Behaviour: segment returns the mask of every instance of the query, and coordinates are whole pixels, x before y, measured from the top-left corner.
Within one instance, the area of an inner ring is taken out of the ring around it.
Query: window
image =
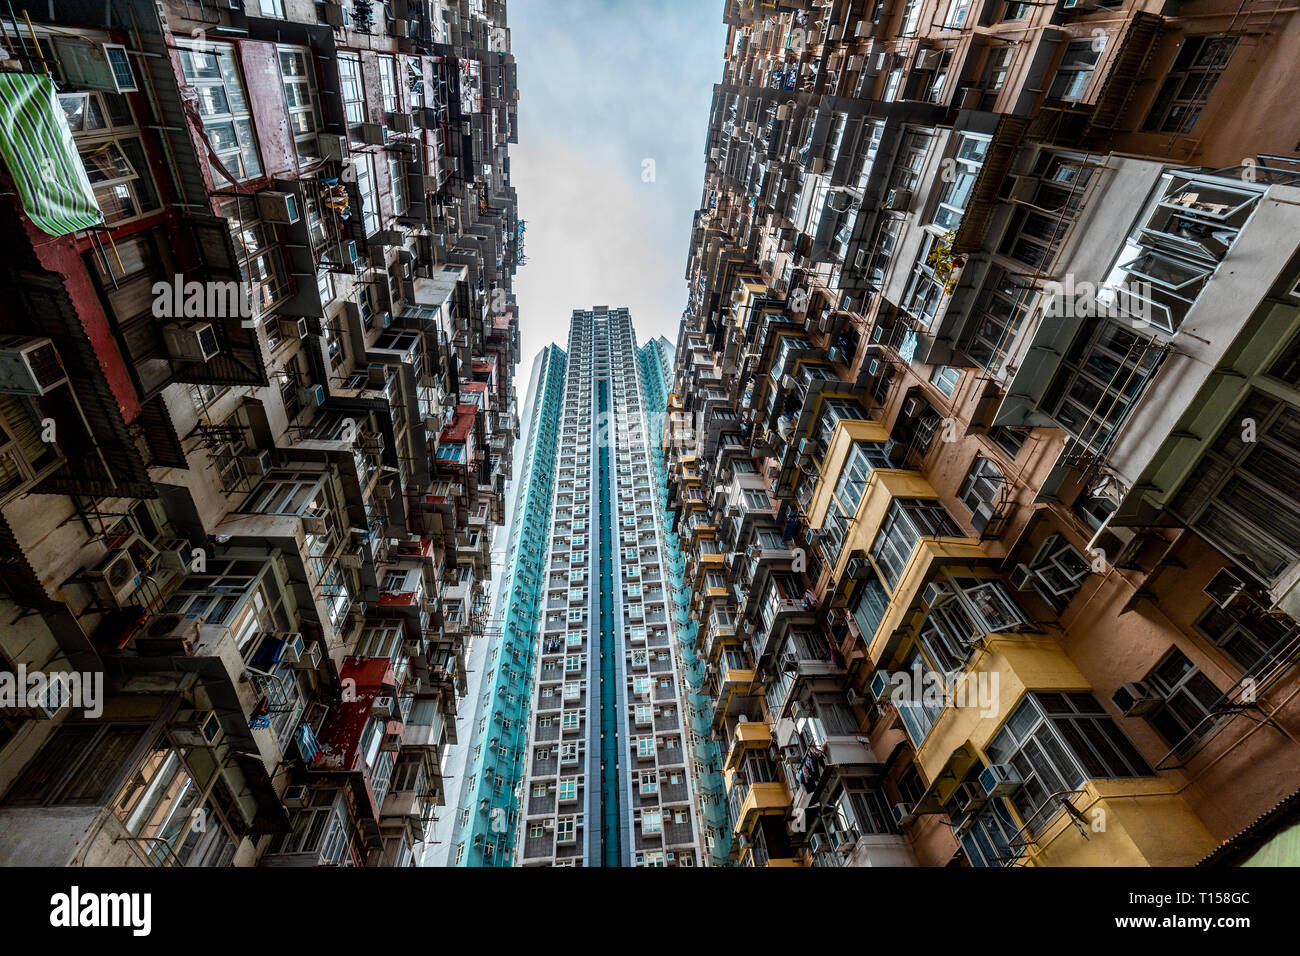
[[[575,800],[577,795],[577,777],[564,777],[559,780],[558,797],[560,801],[568,801]]]
[[[394,211],[395,216],[403,216],[407,213],[409,206],[405,162],[398,153],[390,153],[388,161]]]
[[[1025,316],[1031,313],[1037,294],[1029,285],[1006,269],[994,267],[992,278],[984,286],[977,300],[972,319],[967,325],[960,344],[962,351],[983,369],[992,373],[1000,371],[1022,325]]]
[[[295,141],[300,168],[319,160],[321,155],[316,137],[320,124],[313,70],[309,50],[291,47],[281,47],[278,52],[281,77],[286,105],[289,115],[289,127]]]
[[[1242,594],[1221,608],[1213,604],[1197,619],[1196,626],[1219,647],[1246,673],[1255,672],[1260,665],[1273,657],[1273,649],[1293,642],[1300,626],[1287,616],[1274,616],[1267,611],[1268,600],[1256,601],[1250,594]]]
[[[145,154],[126,97],[113,93],[77,92],[59,95],[59,99],[99,206],[109,224],[118,224],[159,209],[160,205]]]
[[[961,369],[947,366],[936,366],[931,375],[930,380],[945,397],[951,398],[961,377]]]
[[[1217,721],[1207,719],[1223,695],[1217,686],[1197,668],[1176,646],[1168,653],[1143,680],[1163,697],[1163,704],[1145,718],[1171,747],[1185,750],[1211,732]]]
[[[1069,41],[1047,95],[1049,99],[1058,99],[1070,102],[1077,102],[1083,98],[1107,40],[1106,36],[1097,36],[1089,38]]]
[[[1175,499],[1174,510],[1179,516],[1269,583],[1300,560],[1300,516],[1294,504],[1300,497],[1300,409],[1257,392],[1252,392],[1229,419],[1228,424],[1203,457]],[[1254,419],[1256,441],[1243,442],[1240,421]]]
[[[1011,800],[1026,822],[1052,799],[1064,799],[1089,779],[1150,776],[1153,772],[1115,722],[1090,693],[1031,693],[1019,704],[986,748],[990,762],[1012,764],[1024,782]],[[1054,814],[1042,813],[1032,820],[1032,832],[1040,832]]]
[[[1031,572],[1030,581],[1036,592],[1059,613],[1063,611],[1080,589],[1084,580],[1091,572],[1091,566],[1081,553],[1059,534],[1052,534],[1042,544],[1028,565]]]
[[[1238,42],[1238,36],[1212,36],[1190,37],[1184,40],[1157,95],[1144,125],[1148,131],[1186,135],[1191,132],[1233,53]]]
[[[93,806],[103,804],[109,797],[118,781],[126,772],[128,759],[147,729],[144,725],[63,724],[55,733],[9,790],[6,803],[18,806]]]
[[[1154,340],[1138,335],[1112,318],[1091,324],[1079,334],[1048,388],[1041,407],[1057,424],[1093,451],[1102,451],[1107,447],[1116,430],[1155,373],[1162,353],[1153,347]]]
[[[972,513],[972,524],[977,532],[982,534],[987,528],[997,510],[997,505],[1005,480],[1002,471],[992,460],[981,456],[977,456],[960,490],[958,497]]]
[[[399,103],[397,94],[396,59],[390,55],[379,55],[378,64],[382,98],[382,107],[385,113],[397,112],[399,108]]]
[[[1028,430],[1001,426],[995,426],[988,431],[988,436],[996,446],[1008,455],[1013,460],[1017,458],[1028,436]]]
[[[20,395],[0,394],[0,496],[15,495],[30,483],[44,470],[61,460],[56,443],[42,441],[43,429],[40,416],[36,414],[31,400]]]
[[[216,53],[182,47],[178,52],[185,78],[198,94],[198,103],[205,134],[217,159],[211,166],[213,176],[219,183],[227,178],[218,165],[217,160],[238,183],[262,175],[252,120],[245,94],[243,82],[232,51],[228,46],[221,46]],[[217,48],[217,44],[207,43],[208,48]]]
[[[953,173],[951,181],[944,186],[933,220],[935,225],[946,231],[955,230],[960,223],[974,184],[985,158],[991,139],[987,137],[960,133],[957,150],[953,158]],[[954,0],[960,4],[969,0]]]
[[[662,814],[660,810],[656,809],[647,809],[642,811],[641,818],[641,823],[642,833],[647,835],[658,834],[662,832]]]
[[[895,707],[909,739],[914,748],[919,748],[945,707],[942,676],[927,664],[918,648],[913,648],[901,664],[900,671],[907,679],[907,683],[901,686],[895,683],[887,700]]]
[[[650,795],[658,792],[658,781],[657,774],[652,771],[646,771],[641,773],[640,778],[640,793],[644,795]]]
[[[141,846],[155,865],[229,866],[235,852],[235,840],[226,821],[235,811],[235,804],[224,781],[219,780],[206,800],[202,797],[206,791],[190,773],[180,752],[162,742],[150,752],[113,801],[117,817],[129,834],[145,841]],[[196,819],[203,820],[203,827],[193,826]]]
[[[944,25],[944,29],[959,29],[964,25],[971,6],[971,0],[952,0]]]
[[[361,76],[360,60],[357,54],[340,54],[337,58],[340,74],[341,90],[351,142],[358,145],[361,141],[357,127],[366,121],[366,108]]]
[[[363,225],[366,236],[371,236],[380,229],[379,209],[375,184],[372,154],[354,156],[353,162],[356,173],[356,184],[361,197],[362,205]]]
[[[925,499],[895,499],[891,503],[884,522],[873,543],[871,555],[892,590],[897,584],[916,544],[923,537],[965,537],[959,527],[938,501]]]
[[[1042,152],[1031,171],[1036,181],[1033,197],[1029,203],[1016,209],[999,251],[1032,269],[1049,270],[1060,243],[1083,204],[1097,171],[1088,168],[1084,155]]]
[[[971,654],[972,643],[985,635],[1014,629],[1027,622],[1027,617],[999,580],[990,578],[954,577],[941,582],[943,590],[931,603],[918,635],[919,640],[929,662],[939,671],[949,673],[962,668]]]
[[[259,315],[272,311],[274,306],[289,296],[290,289],[283,257],[279,245],[279,236],[274,226],[259,220],[255,202],[251,197],[241,197],[220,205],[221,215],[226,218],[239,264],[241,280],[251,308]]]

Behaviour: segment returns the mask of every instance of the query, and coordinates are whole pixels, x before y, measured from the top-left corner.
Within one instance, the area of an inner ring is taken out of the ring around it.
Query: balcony
[[[763,721],[745,720],[736,724],[725,764],[726,769],[733,770],[738,766],[743,758],[745,751],[754,749],[767,750],[772,740],[771,728]]]
[[[721,727],[725,716],[733,716],[745,706],[744,698],[749,696],[755,672],[752,668],[741,668],[728,665],[725,651],[718,663],[717,690],[712,696],[714,711],[713,721],[715,727]]]
[[[785,815],[790,805],[790,798],[784,785],[778,782],[750,783],[733,771],[728,771],[726,775],[734,780],[728,787],[728,802],[732,809],[733,823],[733,832],[738,835],[745,834],[751,830],[758,817],[770,815]]]

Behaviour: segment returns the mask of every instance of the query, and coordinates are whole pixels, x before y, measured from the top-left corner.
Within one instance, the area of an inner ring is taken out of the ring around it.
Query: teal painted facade
[[[663,536],[663,551],[668,569],[674,630],[682,674],[687,685],[682,704],[694,744],[695,776],[700,824],[713,865],[727,865],[731,839],[730,823],[721,771],[725,755],[720,744],[711,733],[712,703],[704,689],[705,664],[694,650],[699,626],[688,614],[689,596],[684,584],[684,559],[681,553],[677,532],[670,529],[665,448],[663,432],[675,350],[664,337],[647,342],[639,351],[643,398],[651,431],[650,458],[654,472],[653,483]]]
[[[506,556],[494,616],[503,625],[486,635],[491,642],[481,660],[483,668],[469,738],[469,756],[454,824],[450,864],[462,866],[512,866],[520,807],[520,788],[528,736],[530,684],[535,662],[537,626],[542,604],[542,570],[535,556],[545,553],[552,507],[555,456],[566,369],[565,351],[550,345],[539,356],[525,414],[524,460],[518,481]]]

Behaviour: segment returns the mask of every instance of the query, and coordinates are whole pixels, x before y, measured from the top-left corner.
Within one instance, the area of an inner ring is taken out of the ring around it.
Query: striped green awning
[[[0,151],[13,177],[26,214],[40,229],[54,236],[62,236],[103,223],[104,219],[57,98],[53,82],[48,76],[28,73],[0,73]]]

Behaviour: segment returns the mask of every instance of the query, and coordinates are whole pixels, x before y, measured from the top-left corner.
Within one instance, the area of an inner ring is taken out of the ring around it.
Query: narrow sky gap
[[[565,341],[571,310],[599,304],[629,307],[641,342],[661,333],[673,341],[686,299],[685,269],[692,214],[699,202],[707,122],[713,86],[721,77],[726,32],[720,0],[672,0],[651,6],[619,0],[514,0],[510,7],[511,40],[520,75],[520,143],[511,150],[512,180],[519,192],[520,217],[528,222],[526,259],[514,282],[521,307],[522,367],[546,344]],[[654,181],[642,181],[646,159],[653,160]]]

